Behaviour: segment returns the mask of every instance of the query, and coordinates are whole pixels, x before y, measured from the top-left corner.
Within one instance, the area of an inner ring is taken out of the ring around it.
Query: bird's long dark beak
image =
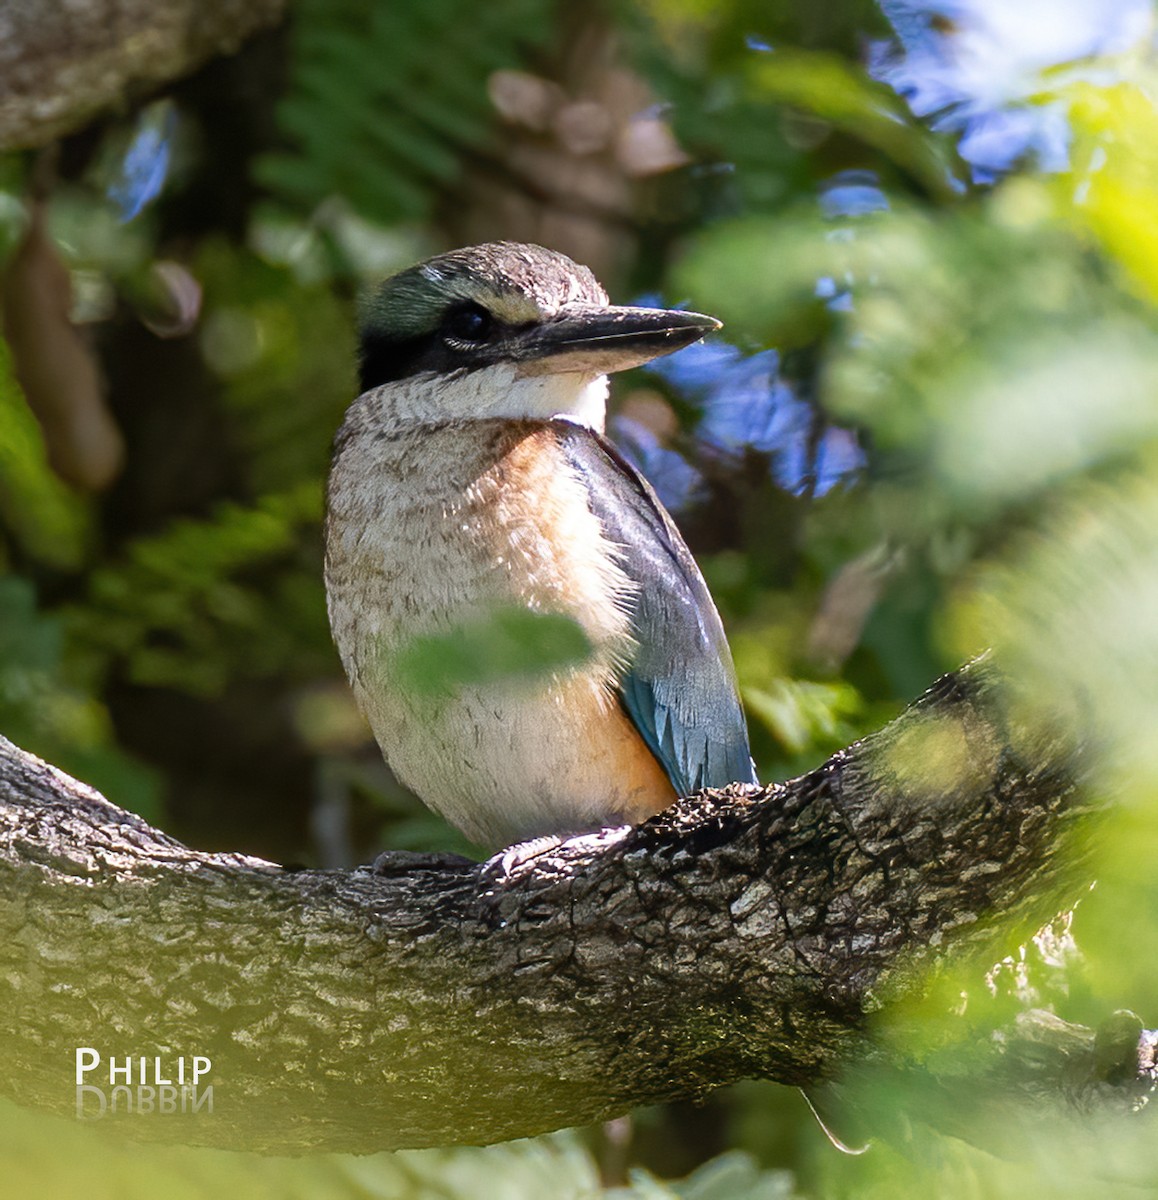
[[[604,374],[634,367],[687,346],[720,327],[722,323],[710,316],[693,312],[621,306],[608,307],[592,306],[572,306],[557,316],[527,330],[519,355],[524,373],[586,372]]]

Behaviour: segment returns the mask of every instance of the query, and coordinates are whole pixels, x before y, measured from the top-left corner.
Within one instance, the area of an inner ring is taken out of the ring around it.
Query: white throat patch
[[[513,364],[503,363],[450,376],[419,375],[381,387],[377,406],[389,423],[430,422],[479,419],[566,419],[600,432],[604,430],[609,385],[606,375],[556,373],[520,375]]]

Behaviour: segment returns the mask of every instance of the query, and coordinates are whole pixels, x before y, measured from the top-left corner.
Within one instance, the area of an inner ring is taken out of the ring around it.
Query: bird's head
[[[360,330],[361,392],[377,390],[395,418],[424,420],[567,417],[601,429],[608,373],[633,367],[690,344],[721,325],[712,317],[685,311],[613,306],[591,272],[562,254],[535,245],[501,242],[470,247],[434,257],[385,280],[365,305]]]

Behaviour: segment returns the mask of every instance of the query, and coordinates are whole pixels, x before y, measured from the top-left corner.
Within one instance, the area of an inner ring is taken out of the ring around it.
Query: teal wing
[[[638,587],[631,627],[637,646],[632,662],[620,680],[619,694],[624,709],[681,796],[736,781],[757,783],[731,656],[721,622],[701,573],[675,525],[650,486],[607,440],[587,428],[560,421],[555,423],[565,459],[586,487],[590,506],[608,540],[621,547],[620,566]]]

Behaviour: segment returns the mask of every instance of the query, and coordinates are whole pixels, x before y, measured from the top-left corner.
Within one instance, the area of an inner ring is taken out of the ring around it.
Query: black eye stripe
[[[483,306],[470,301],[460,301],[443,311],[437,325],[409,336],[399,336],[383,328],[370,325],[362,327],[360,343],[360,378],[362,391],[423,373],[446,374],[463,369],[480,369],[501,360],[508,351],[507,337],[526,326],[511,326],[492,314]]]
[[[492,318],[487,336],[477,340],[448,332],[445,319],[437,328],[416,336],[399,338],[379,331],[364,330],[361,337],[359,361],[361,392],[422,373],[447,374],[457,370],[482,368],[501,360],[504,351],[503,326]]]
[[[457,343],[479,344],[487,341],[495,329],[495,321],[492,315],[483,307],[472,302],[464,302],[449,310],[442,323],[441,330],[446,338]]]

